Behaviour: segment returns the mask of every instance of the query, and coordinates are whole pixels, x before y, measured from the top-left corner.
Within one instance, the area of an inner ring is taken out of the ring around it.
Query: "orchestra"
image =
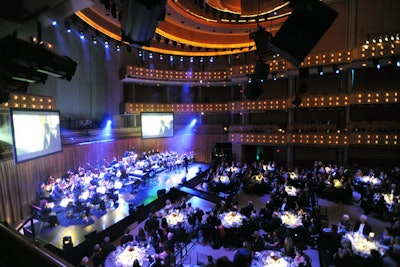
[[[38,195],[39,201],[45,199],[52,207],[54,212],[65,212],[68,219],[78,216],[86,218],[90,216],[90,209],[94,208],[100,211],[106,211],[106,202],[113,206],[118,206],[119,190],[126,185],[131,187],[131,192],[135,192],[134,187],[139,185],[153,174],[165,170],[173,171],[182,168],[195,161],[194,152],[178,153],[173,151],[161,152],[154,150],[143,152],[141,157],[133,151],[126,151],[123,157],[119,160],[114,156],[110,163],[103,159],[103,165],[87,163],[88,168],[79,166],[74,170],[67,170],[61,177],[57,179],[50,175],[45,180],[40,186]]]

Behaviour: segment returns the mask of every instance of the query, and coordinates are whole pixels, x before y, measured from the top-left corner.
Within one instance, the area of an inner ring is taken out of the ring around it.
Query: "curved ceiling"
[[[166,54],[188,56],[208,56],[234,54],[255,50],[255,43],[248,35],[260,26],[273,34],[278,30],[291,12],[288,2],[280,0],[249,1],[239,0],[168,0],[166,6],[166,12],[164,20],[158,23],[154,36],[149,46],[143,46],[142,49]],[[121,42],[121,24],[119,19],[123,10],[121,2],[114,0],[96,2],[85,9],[76,13],[79,18],[101,33],[116,40]]]

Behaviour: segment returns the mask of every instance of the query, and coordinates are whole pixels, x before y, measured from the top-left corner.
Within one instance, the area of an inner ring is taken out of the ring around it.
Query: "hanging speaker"
[[[132,45],[138,47],[144,46],[149,46],[159,22],[164,20],[166,11],[165,7],[167,0],[124,0],[122,12],[121,25],[122,41],[127,41]]]
[[[293,11],[275,35],[271,40],[270,45],[272,50],[277,53],[288,61],[294,66],[298,66],[322,37],[337,17],[338,13],[321,1],[317,0],[307,0],[299,1],[292,1]]]
[[[262,87],[260,83],[255,78],[251,78],[253,79],[249,82],[248,83],[244,91],[244,96],[245,94],[246,98],[253,101],[258,99],[262,92]]]
[[[302,99],[298,96],[292,101],[292,104],[296,106],[297,107],[302,103]]]

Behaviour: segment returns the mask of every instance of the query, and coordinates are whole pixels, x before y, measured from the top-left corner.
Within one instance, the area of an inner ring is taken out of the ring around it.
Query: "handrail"
[[[25,258],[14,258],[13,260],[18,266],[19,261],[23,260],[25,261],[29,260],[32,266],[36,265],[39,266],[53,266],[68,267],[72,267],[73,265],[42,247],[39,247],[39,245],[33,243],[28,239],[13,229],[10,228],[1,223],[0,224],[0,234],[4,240],[7,240],[8,248],[7,254],[8,253],[17,255],[23,252],[25,256],[28,255],[31,257],[29,259]],[[14,251],[14,249],[18,248],[18,251]]]

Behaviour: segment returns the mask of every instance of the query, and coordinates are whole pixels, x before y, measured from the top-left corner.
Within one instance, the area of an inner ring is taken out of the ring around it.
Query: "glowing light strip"
[[[242,44],[243,47],[240,46],[236,47],[228,47],[238,50],[230,51],[217,51],[219,52],[211,51],[207,52],[201,51],[180,51],[154,47],[142,46],[141,49],[157,53],[161,53],[165,54],[185,56],[215,56],[235,54],[235,53],[252,51],[256,49],[254,42],[251,42]],[[107,36],[117,41],[121,41],[121,36],[114,33],[101,26],[92,20],[90,18],[80,11],[74,13],[83,21],[95,29]],[[164,36],[165,35],[169,36],[171,40],[175,40],[176,41],[181,40],[185,40],[176,37],[165,32],[160,30],[156,29],[156,32]],[[199,46],[205,47],[203,43],[195,42],[191,42],[187,41],[187,45]],[[212,46],[208,44],[207,48],[217,48],[216,46]],[[218,45],[219,48],[226,48],[226,45]],[[129,42],[123,42],[124,44],[129,45]],[[249,47],[254,47],[250,50]],[[178,41],[181,43],[183,41]]]
[[[222,49],[231,48],[242,48],[246,47],[255,46],[255,45],[254,41],[244,42],[245,43],[225,44],[205,43],[202,42],[192,41],[175,36],[158,28],[157,27],[156,32],[157,33],[171,40],[188,45],[191,45],[195,47],[214,48]]]
[[[82,20],[89,25],[95,29],[109,37],[118,41],[121,41],[121,36],[118,35],[101,26],[92,20],[82,12],[81,11],[77,11],[75,14]]]

